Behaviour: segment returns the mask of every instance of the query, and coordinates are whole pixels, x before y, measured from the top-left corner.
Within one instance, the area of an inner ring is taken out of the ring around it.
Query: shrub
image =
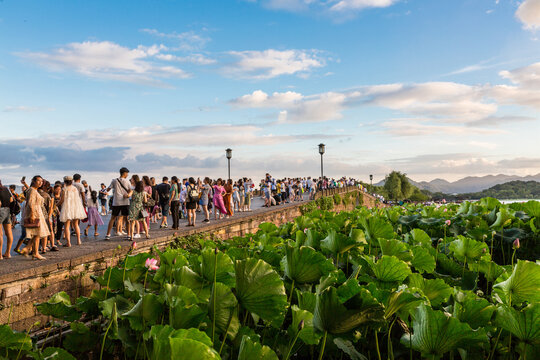
[[[342,202],[342,197],[338,194],[334,194],[333,196],[333,200],[335,205],[340,205]]]

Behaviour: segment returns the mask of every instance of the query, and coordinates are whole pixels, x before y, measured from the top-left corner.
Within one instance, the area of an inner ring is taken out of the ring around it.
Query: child
[[[88,198],[88,209],[87,207],[88,215],[88,224],[84,232],[85,236],[88,236],[88,231],[92,225],[95,230],[94,235],[96,237],[100,235],[97,231],[98,227],[104,224],[104,223],[98,210],[98,194],[95,190],[91,192],[90,200]]]

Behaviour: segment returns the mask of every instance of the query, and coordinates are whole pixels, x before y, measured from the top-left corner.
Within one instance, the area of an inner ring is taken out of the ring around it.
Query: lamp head
[[[325,152],[325,144],[322,143],[318,145],[319,147],[319,152],[322,156]]]
[[[232,149],[228,148],[224,151],[226,151],[226,155],[227,159],[231,159],[232,157]]]
[[[370,180],[373,180],[373,175],[369,175]]]

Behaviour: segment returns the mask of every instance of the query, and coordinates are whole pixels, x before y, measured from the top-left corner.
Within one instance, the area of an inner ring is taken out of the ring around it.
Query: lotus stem
[[[216,297],[216,290],[217,270],[217,256],[218,252],[216,247],[215,254],[214,270],[213,285],[213,293],[214,291],[213,298],[213,309],[212,330],[212,343],[214,343],[215,335],[215,321]]]
[[[112,317],[111,319],[104,335],[104,336],[101,348],[100,355],[100,360],[102,360],[104,349],[105,343],[107,336],[112,324]]]
[[[43,344],[41,348],[41,351],[43,351],[47,340],[52,329],[52,325],[50,326],[45,339],[44,338]],[[6,356],[7,358],[7,353]]]
[[[294,290],[295,281],[293,278],[290,290],[290,293],[288,301],[289,305],[289,309],[292,305],[292,298]]]
[[[514,249],[512,254],[511,263],[512,271],[514,267],[514,260],[515,254],[517,249]]]
[[[322,360],[323,358],[325,348],[327,337],[327,331],[325,331],[323,339],[323,341],[321,349],[318,360]]]
[[[23,346],[24,346],[24,342],[25,342],[29,335],[29,333],[33,327],[37,324],[39,324],[39,321],[38,323],[34,323],[28,330],[26,333],[25,338],[20,347],[19,350],[16,360],[19,360],[22,350]]]
[[[288,360],[291,354],[291,352],[299,336],[299,334],[301,330],[298,330],[296,335],[291,345],[290,346],[286,356],[284,360]]]
[[[381,357],[380,348],[379,350],[378,334],[377,330],[375,330],[375,335],[376,347],[378,358],[378,360],[379,360],[383,359]]]
[[[393,347],[391,339],[391,331],[394,324],[397,318],[396,316],[389,327],[388,336],[388,355],[391,360],[394,360]]]
[[[503,329],[501,328],[497,336],[495,343],[491,352],[488,358],[488,360],[492,359],[496,349],[496,347],[498,344],[499,339]]]
[[[224,345],[226,341],[227,336],[230,325],[232,321],[233,314],[231,311],[231,316],[230,314],[227,326],[222,343],[220,347],[219,354],[220,356],[223,349]],[[215,318],[215,314],[214,312],[214,316]]]

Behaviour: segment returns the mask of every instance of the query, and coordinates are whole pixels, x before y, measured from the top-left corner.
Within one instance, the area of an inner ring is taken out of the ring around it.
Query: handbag
[[[145,207],[150,208],[154,207],[156,204],[155,200],[151,198],[148,198],[144,204],[143,204]]]
[[[141,217],[146,218],[149,216],[148,212],[144,209],[142,210],[141,211]]]
[[[25,218],[23,221],[23,226],[30,229],[33,228],[38,228],[40,225],[40,220],[39,218],[33,219],[33,220],[29,218]]]

